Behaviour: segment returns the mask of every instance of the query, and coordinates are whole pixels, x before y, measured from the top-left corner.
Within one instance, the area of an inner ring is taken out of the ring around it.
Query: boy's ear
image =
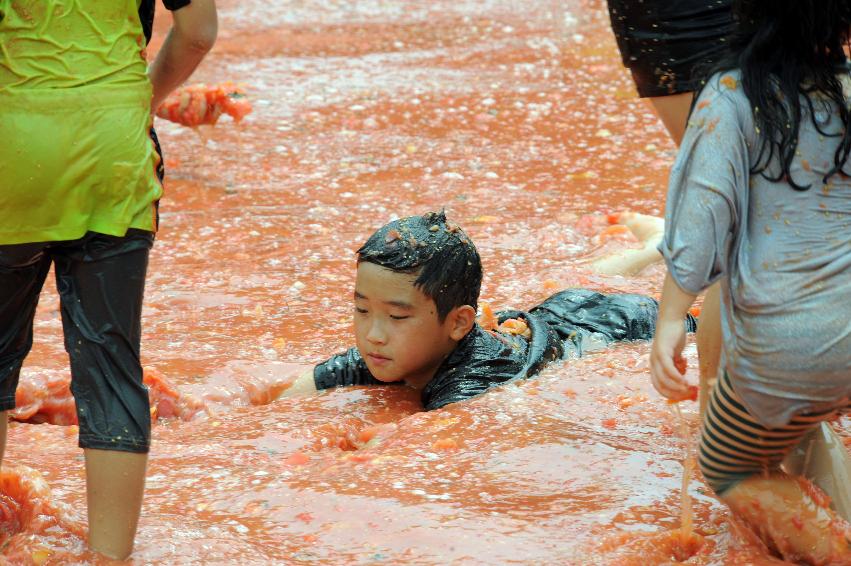
[[[474,325],[476,317],[476,311],[471,305],[463,305],[454,308],[449,315],[451,324],[450,333],[450,337],[457,342],[464,338]]]

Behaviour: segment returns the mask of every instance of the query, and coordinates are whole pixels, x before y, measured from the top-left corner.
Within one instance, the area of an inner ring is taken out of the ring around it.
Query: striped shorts
[[[831,419],[844,410],[834,409],[824,412],[799,414],[783,427],[769,429],[760,424],[749,414],[730,384],[729,376],[725,372],[713,389],[703,422],[699,450],[699,465],[707,483],[719,496],[741,481],[756,474],[777,470],[786,455],[800,442],[803,437],[821,422]]]

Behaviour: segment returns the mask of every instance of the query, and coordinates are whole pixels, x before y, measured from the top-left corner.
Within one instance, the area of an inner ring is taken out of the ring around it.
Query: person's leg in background
[[[717,379],[718,371],[722,348],[722,339],[720,313],[720,283],[716,283],[706,291],[701,309],[696,340],[698,354],[699,376],[699,412],[701,417],[705,412],[712,388]]]
[[[54,253],[66,346],[71,362],[72,383],[71,390],[75,398],[80,429],[80,445],[85,451],[90,548],[112,558],[124,559],[131,553],[141,510],[150,437],[150,416],[148,392],[143,382],[140,354],[142,302],[149,251],[153,241],[152,233],[131,230],[122,238],[89,233],[82,239],[57,249]]]
[[[659,0],[638,3],[625,0],[607,0],[612,27],[623,63],[630,71],[639,96],[649,102],[677,146],[681,144],[686,130],[695,88],[699,81],[703,66],[718,58],[723,51],[727,37],[733,29],[732,1],[725,0],[709,5],[698,0],[673,4]],[[712,381],[716,378],[721,349],[719,287],[717,284],[708,290],[705,296],[696,338],[699,358],[700,398],[701,415],[705,407]]]
[[[657,115],[663,123],[671,138],[679,148],[682,141],[686,128],[691,105],[694,93],[689,91],[663,96],[649,97],[645,99],[649,102]]]
[[[610,275],[635,276],[648,266],[662,261],[662,256],[657,248],[664,235],[664,219],[658,217],[627,211],[617,213],[617,223],[628,228],[635,238],[642,243],[642,248],[629,248],[611,253],[595,259],[591,264],[592,268],[598,273]]]
[[[15,407],[15,392],[24,359],[31,349],[33,338],[33,322],[40,293],[49,270],[51,262],[43,244],[17,244],[0,246],[0,465],[4,456],[6,443],[8,411]]]

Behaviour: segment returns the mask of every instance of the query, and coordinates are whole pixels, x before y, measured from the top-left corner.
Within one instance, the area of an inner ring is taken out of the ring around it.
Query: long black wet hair
[[[849,75],[844,47],[848,46],[851,29],[851,0],[735,0],[733,6],[736,28],[729,40],[729,49],[713,71],[719,72],[740,69],[743,89],[751,105],[762,144],[751,171],[775,182],[785,180],[797,190],[807,190],[809,186],[799,185],[791,178],[790,167],[797,149],[800,125],[804,114],[802,102],[820,135],[842,137],[833,159],[834,164],[822,182],[837,173],[842,174],[851,149],[851,128],[849,124],[849,104],[844,94],[840,78],[842,74]],[[824,132],[816,121],[814,104],[824,104],[824,97],[836,105],[843,127],[839,133]],[[774,177],[768,169],[776,155],[780,170]]]
[[[376,231],[358,251],[358,263],[367,262],[401,273],[416,274],[414,285],[435,302],[439,321],[443,322],[451,310],[458,306],[469,305],[476,309],[482,281],[482,267],[480,257],[472,241],[458,226],[447,222],[445,212],[428,212],[421,216],[412,216],[393,221]]]

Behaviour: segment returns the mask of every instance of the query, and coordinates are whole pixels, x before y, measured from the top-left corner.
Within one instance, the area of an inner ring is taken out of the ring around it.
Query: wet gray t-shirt
[[[797,191],[786,182],[771,182],[762,175],[749,175],[760,148],[758,132],[737,72],[714,76],[699,97],[671,175],[666,212],[666,235],[660,247],[672,276],[682,289],[694,295],[720,279],[722,287],[722,326],[725,366],[734,388],[752,414],[767,427],[783,426],[797,413],[825,409],[845,403],[851,392],[851,178],[836,174],[823,183],[823,177],[832,168],[839,138],[824,134],[838,134],[842,126],[835,107],[822,100],[814,100],[816,128],[805,105],[798,146],[791,168],[792,177],[798,185],[812,185],[808,191]],[[779,167],[775,162],[769,170],[774,178]]]

